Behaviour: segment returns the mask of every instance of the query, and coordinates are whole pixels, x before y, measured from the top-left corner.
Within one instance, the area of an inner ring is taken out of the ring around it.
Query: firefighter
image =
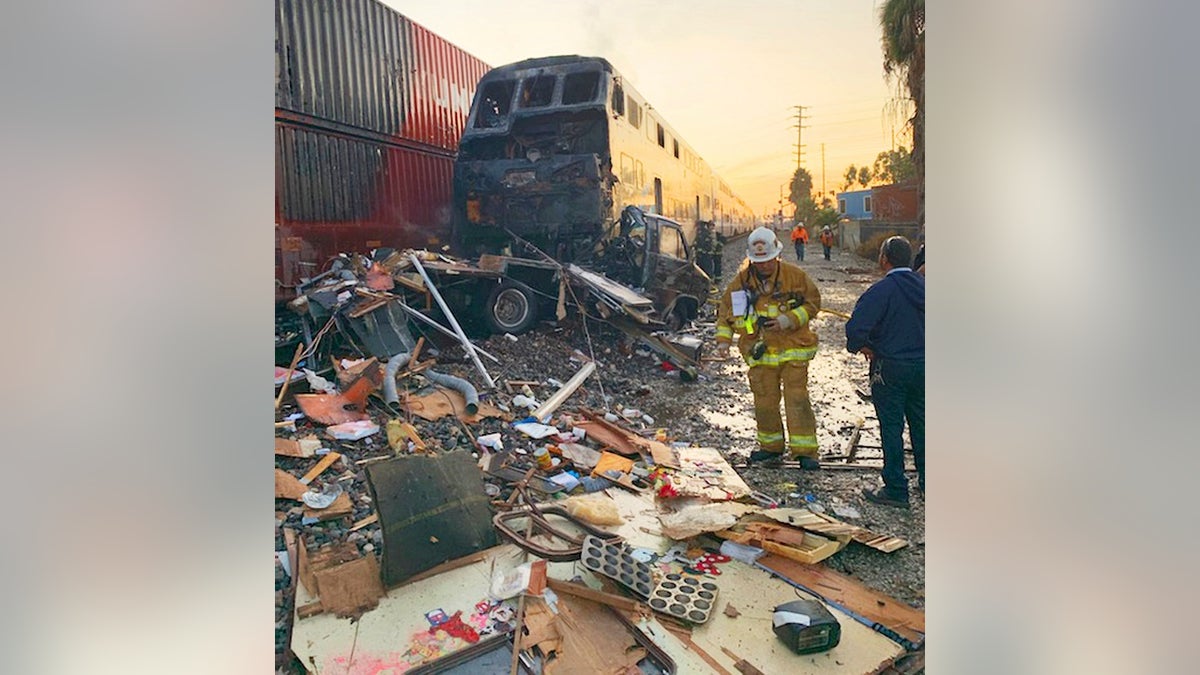
[[[803,262],[805,257],[805,248],[809,239],[809,235],[807,230],[802,223],[797,223],[791,233],[791,239],[794,245],[798,262]]]
[[[706,274],[715,281],[719,279],[721,272],[721,264],[722,248],[717,239],[714,223],[707,221],[698,221],[697,235],[695,240],[698,264]]]
[[[808,395],[808,363],[816,355],[818,338],[808,324],[820,309],[820,293],[812,279],[799,267],[781,260],[780,255],[784,246],[771,228],[761,227],[752,232],[747,239],[747,258],[722,294],[716,324],[717,357],[727,357],[734,333],[740,336],[738,347],[749,368],[748,379],[753,394],[759,448],[749,456],[752,463],[778,463],[786,448],[803,469],[819,469],[815,419]],[[787,436],[780,413],[781,389],[787,416]]]
[[[824,260],[831,260],[831,249],[833,242],[833,236],[829,227],[825,225],[820,236],[820,241],[823,247]]]

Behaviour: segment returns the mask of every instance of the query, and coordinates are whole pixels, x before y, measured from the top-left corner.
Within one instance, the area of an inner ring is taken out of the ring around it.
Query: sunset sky
[[[884,79],[876,0],[660,0],[653,2],[629,0],[382,0],[386,4],[494,67],[532,57],[562,54],[592,55],[607,58],[759,215],[778,208],[781,186],[787,185],[796,166],[796,105],[805,105],[803,165],[813,174],[815,192],[822,191],[822,147],[824,143],[825,191],[840,190],[846,166],[872,163],[878,153],[895,145],[909,145],[907,106],[894,113],[896,86]]]

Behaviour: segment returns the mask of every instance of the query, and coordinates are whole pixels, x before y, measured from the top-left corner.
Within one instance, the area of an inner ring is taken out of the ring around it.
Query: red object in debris
[[[661,361],[661,369],[665,372],[670,372],[678,369],[670,363],[666,361]]]
[[[366,284],[371,290],[382,291],[392,290],[395,286],[395,282],[392,276],[383,269],[379,262],[374,262],[366,276]]]
[[[480,638],[479,634],[470,626],[463,622],[461,616],[463,611],[459,610],[446,621],[429,629],[431,634],[439,630],[445,631],[452,636],[457,637],[466,641],[471,644],[478,642]]]

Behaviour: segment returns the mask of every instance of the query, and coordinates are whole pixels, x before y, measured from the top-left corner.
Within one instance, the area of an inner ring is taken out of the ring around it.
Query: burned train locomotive
[[[686,240],[692,243],[697,222],[714,222],[718,232],[728,236],[750,228],[754,214],[606,60],[596,57],[558,56],[526,60],[490,70],[478,83],[454,169],[454,241],[460,252],[470,255],[501,250],[513,234],[532,242],[559,260],[588,260],[628,205],[682,223]]]

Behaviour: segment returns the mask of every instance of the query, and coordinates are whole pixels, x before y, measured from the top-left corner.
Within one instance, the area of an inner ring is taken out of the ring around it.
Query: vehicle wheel
[[[511,333],[515,335],[528,331],[538,320],[538,304],[536,295],[528,286],[509,280],[505,280],[496,286],[490,294],[486,306],[486,319],[492,330],[498,333]]]

